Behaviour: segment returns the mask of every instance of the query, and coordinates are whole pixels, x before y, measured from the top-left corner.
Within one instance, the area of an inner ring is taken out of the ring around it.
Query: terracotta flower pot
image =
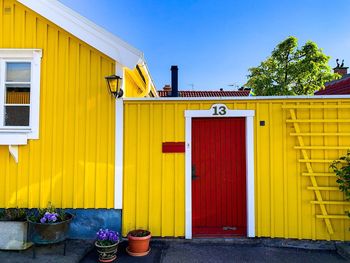
[[[147,255],[150,251],[149,242],[150,242],[151,234],[149,231],[141,230],[135,230],[128,233],[128,243],[129,245],[126,250],[127,250],[128,254],[132,256],[143,256]],[[140,236],[139,236],[141,232],[148,235]]]

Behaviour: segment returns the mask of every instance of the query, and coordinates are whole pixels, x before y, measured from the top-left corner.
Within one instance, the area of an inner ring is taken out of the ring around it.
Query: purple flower
[[[60,216],[56,213],[45,212],[44,216],[40,219],[40,222],[43,223],[52,223],[57,221],[58,220],[58,216]]]
[[[109,245],[117,243],[119,240],[119,233],[111,230],[105,229],[101,229],[96,233],[97,237],[97,242],[101,245]]]

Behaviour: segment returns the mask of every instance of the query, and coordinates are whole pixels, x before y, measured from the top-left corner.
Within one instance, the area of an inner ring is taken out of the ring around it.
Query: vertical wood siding
[[[195,236],[245,236],[247,232],[246,199],[246,160],[245,127],[245,118],[192,118],[192,170],[197,178],[192,179],[192,235]]]
[[[305,144],[314,148],[306,150],[314,172],[325,174],[330,173],[328,160],[333,160],[346,153],[346,148],[350,146],[350,99],[297,99],[280,100],[182,101],[125,101],[125,141],[123,215],[123,234],[134,228],[149,228],[155,236],[185,236],[185,153],[162,153],[162,142],[185,142],[185,125],[184,110],[210,109],[213,103],[224,103],[231,109],[243,109],[256,110],[254,130],[255,144],[255,183],[256,235],[260,237],[275,237],[323,240],[350,240],[350,219],[330,219],[335,234],[330,235],[323,219],[316,218],[316,215],[321,215],[320,204],[311,203],[316,201],[315,191],[307,188],[312,186],[310,178],[298,141],[288,105],[300,105],[295,110],[297,119],[304,119],[299,124]],[[329,215],[344,215],[350,208],[350,204],[325,204]],[[344,201],[344,195],[336,190],[321,190],[323,201]],[[335,176],[317,176],[318,187],[337,187]],[[307,133],[318,133],[318,136],[311,136]],[[334,122],[324,121],[326,119],[339,120]],[[308,118],[320,122],[307,122]],[[260,126],[260,121],[265,121],[265,126]],[[329,134],[320,136],[319,132]]]
[[[28,140],[28,145],[19,147],[19,161],[17,165],[9,155],[8,146],[0,146],[0,207],[45,207],[50,200],[56,207],[89,208],[114,208],[114,149],[115,105],[112,96],[108,93],[104,77],[115,72],[115,62],[101,53],[35,13],[13,0],[0,0],[0,48],[38,48],[43,50],[41,69],[40,102],[40,140]]]

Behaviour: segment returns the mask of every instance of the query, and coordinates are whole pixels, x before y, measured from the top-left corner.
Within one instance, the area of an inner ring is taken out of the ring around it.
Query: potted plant
[[[0,249],[7,250],[23,250],[28,248],[33,244],[27,241],[27,237],[28,223],[26,220],[26,209],[10,208],[9,209],[5,209],[0,212]]]
[[[119,233],[111,230],[105,229],[101,229],[96,233],[97,237],[95,243],[96,248],[99,255],[99,261],[102,262],[112,262],[116,259],[116,255],[118,247],[119,241]]]
[[[330,167],[336,175],[337,180],[335,181],[338,183],[340,191],[344,193],[345,194],[345,198],[346,200],[350,200],[350,150],[348,150],[346,155],[342,156],[337,160],[333,161]],[[347,213],[350,218],[350,212],[347,212]]]
[[[67,234],[70,226],[70,223],[73,218],[72,214],[68,213],[61,209],[57,209],[49,203],[47,208],[43,209],[35,209],[27,218],[29,225],[29,233],[30,239],[33,243],[38,244],[50,244],[57,243],[63,241],[67,238]]]
[[[128,233],[128,245],[129,245],[126,250],[129,255],[134,256],[143,256],[147,255],[150,251],[150,247],[149,244],[151,236],[151,232],[147,230],[139,229],[135,230],[133,230]]]

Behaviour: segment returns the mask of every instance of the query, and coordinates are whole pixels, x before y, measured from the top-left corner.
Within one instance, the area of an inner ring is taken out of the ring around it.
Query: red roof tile
[[[341,79],[330,82],[325,84],[325,89],[320,90],[316,92],[315,91],[315,95],[339,95],[350,94],[350,75],[347,75],[347,76]]]
[[[249,90],[244,90],[242,91],[179,91],[179,97],[235,97],[248,96],[250,92]],[[159,97],[168,97],[168,93],[170,96],[171,92],[160,90],[162,91],[158,91]]]

